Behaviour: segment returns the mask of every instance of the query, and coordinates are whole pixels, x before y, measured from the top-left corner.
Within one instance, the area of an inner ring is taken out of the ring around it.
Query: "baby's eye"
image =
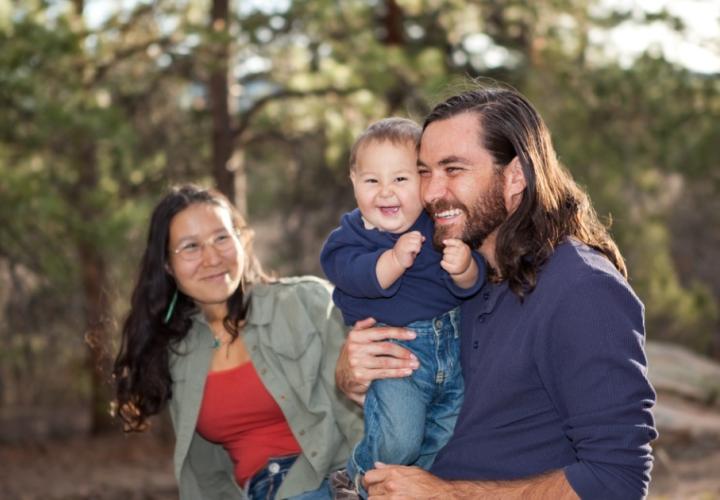
[[[365,179],[364,183],[377,183],[377,180],[375,179]]]
[[[396,182],[402,182],[408,180],[408,178],[404,176],[400,176],[400,177],[395,178]]]

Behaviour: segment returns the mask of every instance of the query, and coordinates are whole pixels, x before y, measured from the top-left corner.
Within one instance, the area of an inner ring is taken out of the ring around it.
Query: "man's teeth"
[[[448,218],[458,216],[462,214],[462,211],[459,209],[453,209],[435,213],[435,217],[438,218]]]

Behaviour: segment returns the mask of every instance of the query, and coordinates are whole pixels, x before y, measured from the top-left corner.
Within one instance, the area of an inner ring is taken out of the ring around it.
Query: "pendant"
[[[212,348],[215,349],[219,348],[221,344],[219,339],[218,337],[214,337],[213,341]]]

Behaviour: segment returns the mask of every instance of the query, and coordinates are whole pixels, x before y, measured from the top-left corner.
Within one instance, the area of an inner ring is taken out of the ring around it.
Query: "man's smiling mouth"
[[[450,209],[452,210],[447,210],[439,212],[434,213],[434,218],[437,219],[447,219],[461,215],[463,213],[462,210],[458,209]]]

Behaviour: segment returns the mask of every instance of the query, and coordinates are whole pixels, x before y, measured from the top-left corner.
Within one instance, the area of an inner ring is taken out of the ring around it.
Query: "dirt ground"
[[[130,436],[113,435],[96,438],[56,440],[32,444],[0,445],[0,500],[169,500],[178,498],[171,464],[172,445],[154,436]],[[657,460],[649,498],[657,500],[703,500],[720,499],[720,448],[705,450],[686,450],[672,457],[662,449],[657,450]]]
[[[74,439],[46,441],[32,444],[17,444],[0,446],[0,500],[177,500],[177,491],[172,470],[172,447],[156,437],[137,435],[133,436],[111,435],[89,439],[72,438]]]

